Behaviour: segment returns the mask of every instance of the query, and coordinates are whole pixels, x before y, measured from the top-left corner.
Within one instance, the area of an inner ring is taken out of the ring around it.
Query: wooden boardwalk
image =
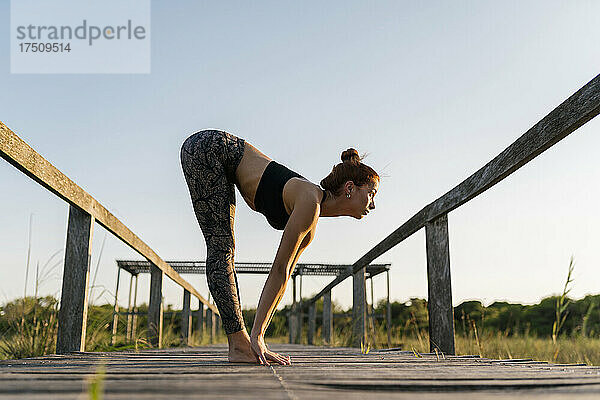
[[[330,348],[296,345],[272,345],[274,350],[289,353],[293,358],[293,365],[268,367],[227,363],[226,348],[222,345],[208,347],[109,353],[77,353],[19,360],[0,361],[0,399],[88,399],[87,388],[99,365],[105,365],[104,393],[106,399],[246,399],[250,398],[273,399],[427,399],[431,398],[454,399],[495,399],[514,398],[557,399],[561,398],[600,399],[600,367],[569,365],[555,365],[527,360],[492,360],[469,356],[440,358],[433,355],[416,356],[410,352],[394,351],[375,351],[363,356],[357,349],[343,348]]]

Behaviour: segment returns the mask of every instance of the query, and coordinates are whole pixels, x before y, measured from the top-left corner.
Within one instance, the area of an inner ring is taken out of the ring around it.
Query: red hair
[[[329,190],[337,196],[341,194],[343,185],[348,181],[352,181],[356,186],[362,186],[375,181],[379,181],[380,177],[372,168],[361,162],[362,159],[354,148],[350,148],[340,154],[342,162],[334,166],[328,176],[321,180],[320,184],[325,190]]]

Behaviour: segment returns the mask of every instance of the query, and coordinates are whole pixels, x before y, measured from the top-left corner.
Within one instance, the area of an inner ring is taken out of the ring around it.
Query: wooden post
[[[115,292],[113,312],[112,330],[111,341],[111,345],[114,346],[116,342],[116,338],[118,325],[118,314],[119,310],[118,303],[118,293],[119,289],[120,277],[121,268],[117,267],[117,276]]]
[[[131,341],[131,337],[132,327],[131,328],[132,320],[132,295],[133,279],[134,277],[132,273],[130,276],[129,290],[128,297],[128,306],[126,334],[126,341],[129,342]]]
[[[151,274],[150,293],[148,311],[148,335],[149,343],[153,346],[160,348],[162,347],[163,308],[162,301],[162,291],[163,271],[153,264],[150,264],[150,270]]]
[[[214,343],[215,333],[215,320],[213,311],[209,308],[207,308],[206,313],[206,322],[207,330],[209,334],[209,341],[211,344]]]
[[[370,307],[368,307],[370,312],[370,327],[372,339],[371,344],[374,346],[378,345],[377,344],[376,340],[375,325],[375,319],[374,298],[373,276],[370,276],[369,280],[370,282],[370,290],[371,300]]]
[[[219,315],[217,314],[215,314],[215,325],[214,323],[215,329],[215,336],[219,336],[221,331],[221,320]]]
[[[289,339],[289,343],[293,345],[296,341],[297,330],[296,326],[297,324],[297,320],[295,312],[295,305],[292,305],[292,307],[288,313],[288,321]]]
[[[366,305],[365,274],[366,268],[364,267],[353,275],[353,336],[352,343],[354,347],[360,347],[362,343],[366,345]]]
[[[332,344],[333,320],[331,292],[330,290],[324,294],[323,299],[323,324],[322,333],[323,339],[325,344]]]
[[[293,289],[292,293],[293,297],[292,302],[292,306],[289,314],[288,315],[289,341],[290,344],[296,343],[297,333],[297,326],[296,307],[297,309],[296,302],[296,277],[295,274],[292,278],[292,289]]]
[[[302,339],[303,318],[303,314],[301,304],[300,302],[298,305],[297,303],[296,320],[296,326],[297,332],[296,331],[295,343],[299,345]]]
[[[56,352],[60,354],[75,351],[85,351],[85,341],[87,316],[88,286],[94,219],[91,215],[74,206],[70,205],[66,243],[60,308],[58,316],[58,326]]]
[[[295,343],[300,345],[302,338],[302,334],[304,318],[303,310],[302,289],[303,277],[300,273],[299,278],[299,289],[298,294],[297,311],[296,316],[297,320],[296,329],[297,327],[296,339]],[[301,269],[300,272],[301,274]]]
[[[133,313],[132,325],[132,329],[131,338],[133,341],[136,340],[137,324],[137,315],[138,311],[137,304],[138,282],[138,274],[136,274],[135,277],[135,288],[134,292],[133,309],[134,315]]]
[[[430,349],[433,353],[436,348],[445,354],[455,355],[454,326],[451,285],[448,227],[447,213],[432,221],[426,223],[426,240],[428,287],[428,302]]]
[[[310,345],[314,344],[314,341],[316,329],[316,308],[315,303],[310,303],[309,307],[308,318],[308,326],[307,341],[309,345]]]
[[[204,304],[199,299],[199,306],[197,312],[197,330],[199,334],[199,339],[201,342],[204,332],[204,322],[205,318],[204,313]]]
[[[390,292],[390,283],[389,270],[386,271],[387,288],[386,311],[386,318],[387,338],[388,348],[392,348],[391,339],[391,315]]]
[[[189,343],[189,338],[191,335],[191,321],[190,298],[190,292],[184,288],[183,299],[183,303],[181,319],[181,326],[182,340],[183,344],[187,346]]]

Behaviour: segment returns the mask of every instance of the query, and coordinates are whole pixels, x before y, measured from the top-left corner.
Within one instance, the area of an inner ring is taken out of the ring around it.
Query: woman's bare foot
[[[283,365],[291,365],[291,358],[288,356],[279,354],[269,350],[265,342],[262,334],[256,335],[253,334],[251,340],[252,349],[257,356],[260,364],[266,365],[270,365],[269,361],[271,361]]]
[[[229,362],[236,363],[249,363],[260,364],[257,356],[254,352],[251,347],[250,339],[245,329],[244,330],[228,335],[229,350],[228,357]]]

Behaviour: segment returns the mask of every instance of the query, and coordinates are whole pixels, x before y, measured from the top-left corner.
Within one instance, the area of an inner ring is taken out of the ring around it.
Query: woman
[[[271,362],[287,365],[291,362],[289,357],[271,351],[265,344],[264,334],[280,300],[299,257],[312,240],[319,217],[351,216],[359,220],[375,207],[373,199],[379,187],[379,176],[373,169],[361,163],[357,151],[351,148],[342,153],[342,163],[335,166],[330,174],[320,182],[322,188],[271,159],[243,139],[220,130],[202,130],[185,139],[181,151],[181,162],[196,216],[207,245],[206,272],[209,289],[219,310],[224,329],[228,337],[230,362],[249,362],[267,365]],[[270,225],[284,233],[260,298],[250,336],[246,331],[241,311],[239,291],[234,266],[234,237],[235,185],[250,208],[265,215]]]

